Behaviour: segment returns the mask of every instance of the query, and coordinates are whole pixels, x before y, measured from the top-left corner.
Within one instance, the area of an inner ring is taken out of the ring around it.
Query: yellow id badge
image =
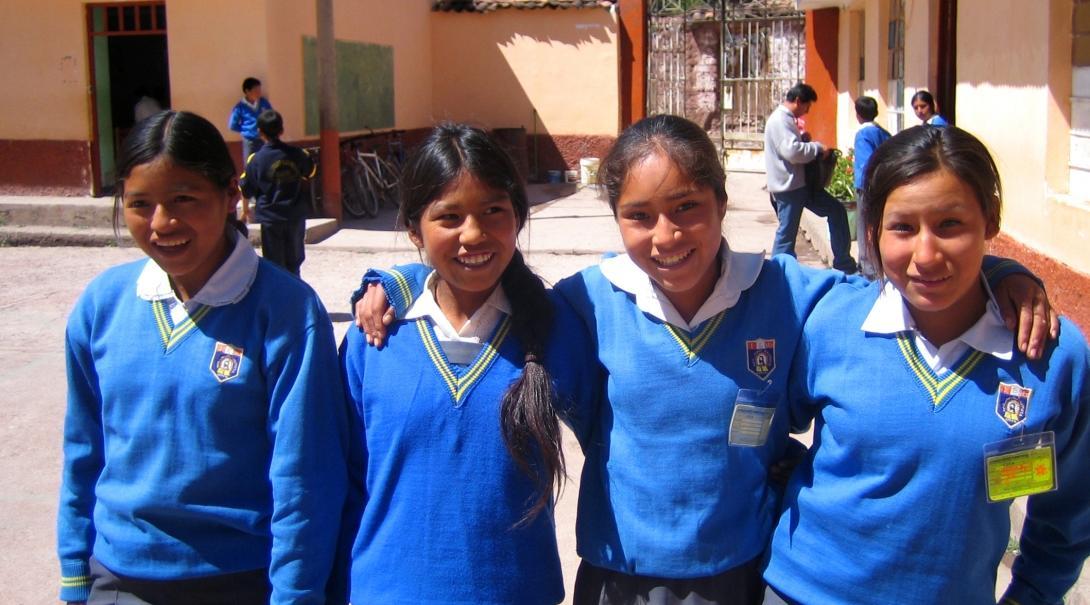
[[[1053,431],[1024,435],[985,445],[984,453],[988,502],[996,502],[1056,490],[1058,486],[1056,476],[1056,461]]]

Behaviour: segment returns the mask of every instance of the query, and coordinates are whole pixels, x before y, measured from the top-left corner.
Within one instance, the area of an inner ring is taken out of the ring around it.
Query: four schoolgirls
[[[639,122],[623,132],[599,171],[627,251],[558,283],[555,289],[575,310],[590,333],[603,377],[603,401],[580,440],[586,457],[580,487],[577,525],[578,551],[583,560],[576,582],[574,603],[760,603],[765,593],[760,568],[778,508],[777,494],[767,480],[772,466],[787,454],[788,416],[782,408],[790,365],[804,321],[821,296],[846,278],[842,273],[802,268],[792,257],[733,252],[720,234],[726,206],[725,176],[712,143],[699,126],[675,116],[655,116]],[[400,307],[417,292],[425,269],[406,267],[383,277],[384,288]],[[374,317],[365,318],[373,340],[382,340]]]
[[[304,283],[256,256],[233,213],[239,190],[234,164],[215,126],[193,113],[164,111],[141,122],[125,140],[118,164],[120,188],[115,205],[134,240],[149,258],[109,269],[90,283],[70,316],[66,336],[68,402],[64,428],[64,462],[57,529],[62,601],[98,603],[325,603],[346,487],[347,417],[330,320],[316,294]]]
[[[1064,322],[1057,342],[1049,344],[1042,359],[1032,361],[1014,347],[981,271],[986,242],[999,231],[1001,190],[997,168],[982,143],[961,129],[920,126],[898,133],[876,151],[867,172],[867,241],[883,280],[836,285],[818,304],[805,324],[789,384],[793,423],[801,427],[816,418],[814,447],[790,481],[765,576],[778,602],[809,604],[920,603],[995,604],[996,569],[1008,545],[1010,501],[1017,496],[1029,496],[1013,578],[1002,602],[1021,605],[1061,603],[1090,552],[1090,370],[1087,343],[1074,325]]]
[[[586,456],[579,496],[577,603],[759,603],[764,597],[761,562],[776,519],[779,498],[767,475],[786,452],[790,416],[782,404],[803,325],[821,298],[846,279],[842,273],[801,268],[793,258],[733,252],[720,235],[726,208],[725,176],[711,141],[699,126],[672,116],[649,117],[624,131],[599,171],[627,251],[562,281],[550,294],[525,265],[514,243],[528,215],[527,199],[510,158],[483,132],[463,126],[439,126],[405,168],[401,221],[434,268],[412,268],[380,276],[401,310],[384,349],[366,347],[365,335],[351,329],[342,346],[342,375],[351,402],[346,415],[331,357],[329,320],[309,288],[260,262],[242,238],[226,227],[238,190],[222,140],[211,125],[192,114],[164,112],[137,129],[120,163],[126,224],[151,261],[115,268],[93,282],[73,313],[68,335],[70,396],[59,534],[66,600],[119,591],[156,603],[170,594],[187,603],[230,590],[234,602],[322,602],[328,578],[345,572],[333,561],[347,473],[351,486],[340,536],[350,540],[350,586],[352,602],[555,603],[564,598],[552,516],[552,492],[563,473],[557,415],[573,426]],[[1054,431],[1060,445],[1076,429]]]

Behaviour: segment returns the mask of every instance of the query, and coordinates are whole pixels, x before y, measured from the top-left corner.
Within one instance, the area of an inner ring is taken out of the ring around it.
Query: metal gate
[[[805,78],[805,17],[790,0],[755,0],[729,1],[725,3],[722,25],[722,59],[720,63],[722,90],[722,111],[721,130],[724,149],[763,149],[763,133],[765,121],[790,87]]]
[[[649,12],[649,22],[648,26],[649,46],[647,72],[648,83],[646,105],[647,115],[664,113],[684,116],[686,71],[685,50],[685,15],[687,6],[693,3],[682,0],[652,0]]]
[[[689,72],[703,63],[703,57],[686,56],[697,52],[691,33],[696,28],[715,22],[719,30],[719,46],[713,61],[717,62],[719,86],[713,94],[717,97],[712,118],[704,117],[704,124],[714,138],[720,139],[723,149],[762,149],[764,122],[789,88],[805,77],[805,14],[795,9],[794,0],[651,0],[649,9],[649,32],[647,114],[672,113],[700,121],[693,108],[706,106],[705,102],[687,103],[693,95],[706,95],[706,91],[696,91]]]

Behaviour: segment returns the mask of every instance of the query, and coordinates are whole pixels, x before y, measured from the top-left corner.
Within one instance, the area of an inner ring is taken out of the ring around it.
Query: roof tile
[[[435,0],[433,4],[433,11],[456,12],[487,12],[498,9],[510,8],[529,9],[552,8],[578,8],[609,7],[615,4],[617,0]]]

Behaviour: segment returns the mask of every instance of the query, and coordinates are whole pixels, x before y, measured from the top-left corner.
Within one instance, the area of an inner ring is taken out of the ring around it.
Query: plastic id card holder
[[[729,429],[729,445],[744,447],[760,447],[766,443],[778,400],[778,394],[766,391],[760,391],[753,389],[739,389],[733,411]]]
[[[1056,473],[1056,458],[1053,431],[1024,435],[984,445],[984,449],[987,495],[988,502],[1006,501],[1014,498],[1052,491],[1058,489]]]

